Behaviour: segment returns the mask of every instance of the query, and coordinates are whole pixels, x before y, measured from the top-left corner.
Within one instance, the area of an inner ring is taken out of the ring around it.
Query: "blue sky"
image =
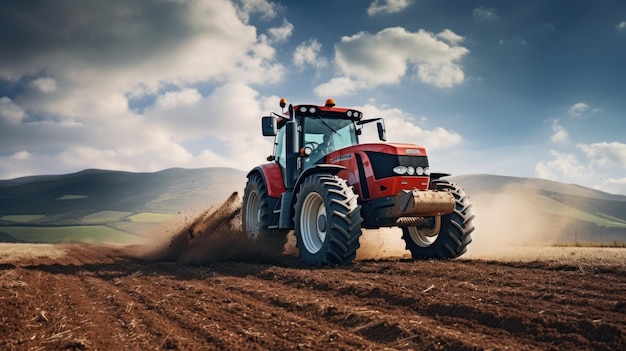
[[[271,139],[260,136],[260,117],[277,110],[280,96],[294,103],[320,103],[332,96],[340,106],[360,108],[367,116],[386,118],[389,140],[421,144],[429,150],[433,170],[461,174],[481,173],[544,178],[587,186],[614,193],[626,194],[626,3],[622,1],[439,1],[413,0],[277,1],[253,0],[171,1],[13,1],[0,2],[0,180],[35,174],[69,173],[88,168],[146,171],[175,167],[229,166],[245,170],[261,162],[271,150]]]

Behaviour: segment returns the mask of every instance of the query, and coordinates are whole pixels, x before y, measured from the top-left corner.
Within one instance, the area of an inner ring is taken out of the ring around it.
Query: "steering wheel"
[[[311,154],[315,153],[318,147],[319,147],[319,143],[310,141],[311,142],[306,142],[304,145],[305,150],[307,147],[311,149]]]

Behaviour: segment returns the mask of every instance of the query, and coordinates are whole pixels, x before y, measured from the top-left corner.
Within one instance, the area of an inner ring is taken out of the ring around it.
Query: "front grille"
[[[372,165],[374,175],[376,179],[381,179],[398,175],[393,172],[393,168],[397,166],[412,166],[415,168],[420,167],[425,168],[429,166],[427,156],[414,156],[396,155],[376,152],[366,151],[366,153]]]

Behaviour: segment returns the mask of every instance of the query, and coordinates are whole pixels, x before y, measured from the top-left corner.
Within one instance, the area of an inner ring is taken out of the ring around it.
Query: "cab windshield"
[[[304,118],[304,138],[303,143],[304,147],[310,147],[313,151],[308,162],[315,163],[324,156],[333,151],[357,144],[358,142],[355,127],[353,121],[345,119],[329,118],[312,116]]]

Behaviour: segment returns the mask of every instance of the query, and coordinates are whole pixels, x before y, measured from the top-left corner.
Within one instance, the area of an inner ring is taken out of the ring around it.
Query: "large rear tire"
[[[458,257],[465,253],[470,242],[472,241],[471,234],[474,230],[473,222],[474,216],[471,209],[472,207],[469,197],[461,187],[444,179],[438,179],[432,182],[435,189],[449,191],[454,195],[455,201],[455,210],[451,213],[447,215],[434,217],[432,228],[427,228],[407,227],[403,228],[403,238],[406,244],[406,249],[410,251],[413,259],[450,259]]]
[[[362,218],[356,195],[352,188],[348,186],[345,180],[331,174],[315,174],[304,180],[297,194],[294,220],[297,245],[301,259],[307,264],[312,266],[333,265],[349,264],[356,256],[356,252],[360,245],[361,227]]]
[[[250,243],[253,253],[262,254],[278,255],[282,254],[287,238],[288,230],[274,229],[269,229],[271,213],[273,210],[269,205],[269,199],[267,189],[263,179],[257,172],[249,176],[244,192],[242,210],[242,228]]]

